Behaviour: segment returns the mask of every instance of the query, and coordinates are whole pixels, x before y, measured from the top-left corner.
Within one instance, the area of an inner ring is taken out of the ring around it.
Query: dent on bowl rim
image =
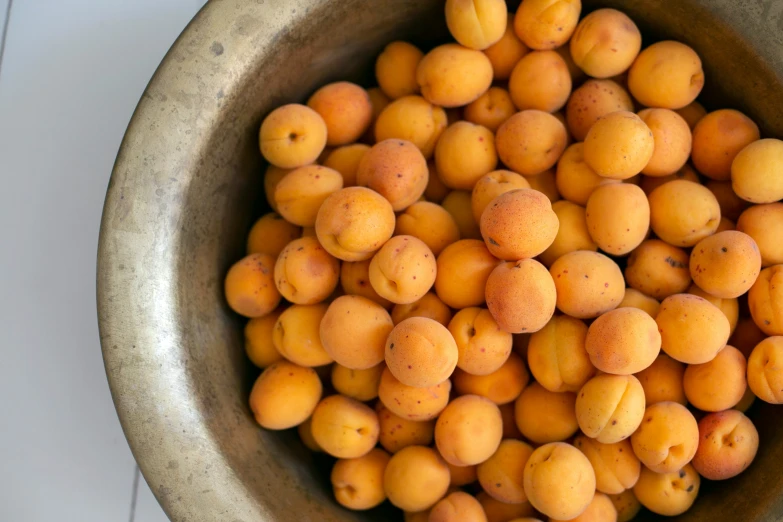
[[[220,386],[233,382],[238,359],[214,362],[189,340],[199,335],[213,344],[239,344],[235,320],[222,318],[220,331],[191,332],[225,309],[216,299],[215,281],[183,278],[184,269],[202,268],[199,260],[184,259],[185,255],[216,245],[216,229],[195,233],[191,227],[202,224],[193,214],[194,193],[205,199],[198,212],[213,212],[223,229],[243,234],[249,212],[241,219],[226,212],[238,197],[237,208],[250,205],[250,197],[240,197],[250,186],[235,155],[246,151],[236,144],[251,141],[264,112],[285,101],[300,100],[319,83],[334,78],[334,65],[354,58],[366,65],[380,44],[406,35],[407,22],[443,8],[439,0],[388,0],[368,10],[362,0],[210,0],[170,49],[142,96],[125,135],[109,183],[101,226],[97,275],[98,316],[104,362],[115,405],[131,449],[155,495],[173,521],[213,521],[286,520],[285,512],[297,512],[302,520],[363,520],[336,508],[322,492],[309,491],[309,470],[302,460],[281,462],[268,456],[292,449],[254,430],[245,401],[225,401]],[[644,27],[666,27],[669,34],[689,42],[705,59],[708,79],[720,78],[721,91],[761,124],[768,135],[783,136],[783,81],[783,0],[697,0],[674,2],[663,0],[585,0],[586,7],[604,6],[621,8]],[[685,515],[685,520],[715,520],[708,517],[740,508],[746,521],[776,520],[783,511],[783,476],[775,470],[764,470],[765,491],[740,481],[717,490],[708,511]],[[254,87],[265,101],[246,116],[236,102],[264,70],[274,71],[267,80],[273,93]],[[241,182],[210,185],[204,194],[198,192],[205,171],[243,178]],[[783,438],[770,427],[779,444],[763,445],[759,458],[783,460]],[[299,86],[280,73],[301,74],[306,80]],[[200,300],[195,312],[188,301],[198,291]],[[747,495],[731,495],[732,490],[745,488]],[[754,92],[753,100],[743,99],[742,92]],[[215,263],[225,266],[230,251]],[[211,361],[205,369],[197,366],[200,360]],[[315,35],[317,27],[331,34]],[[720,59],[730,51],[732,60]]]

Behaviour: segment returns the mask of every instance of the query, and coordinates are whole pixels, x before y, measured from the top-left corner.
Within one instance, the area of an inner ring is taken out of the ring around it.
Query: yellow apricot
[[[274,110],[263,120],[259,133],[259,145],[264,158],[271,164],[283,169],[291,169],[303,166],[314,162],[325,148],[327,140],[327,126],[322,117],[314,110],[304,105],[298,104],[287,104]]]

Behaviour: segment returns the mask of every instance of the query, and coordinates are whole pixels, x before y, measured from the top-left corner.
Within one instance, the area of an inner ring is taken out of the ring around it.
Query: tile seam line
[[[0,34],[0,76],[2,73],[2,65],[3,65],[7,36],[10,23],[13,0],[8,0],[8,4],[6,7],[5,18],[4,23],[2,29],[2,34]]]

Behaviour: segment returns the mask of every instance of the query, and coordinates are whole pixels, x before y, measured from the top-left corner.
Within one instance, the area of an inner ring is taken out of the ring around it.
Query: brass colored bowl
[[[265,432],[254,423],[246,401],[256,373],[243,353],[242,322],[227,309],[221,289],[227,268],[244,254],[245,236],[252,219],[261,213],[262,167],[256,136],[262,117],[279,104],[302,100],[318,86],[340,78],[371,84],[373,58],[391,39],[411,39],[425,47],[446,39],[441,0],[212,0],[202,9],[172,47],[143,94],[121,146],[108,189],[101,229],[98,265],[98,306],[103,357],[115,404],[128,441],[147,481],[172,520],[184,522],[305,522],[394,520],[387,509],[359,515],[339,508],[332,498],[327,474],[290,433]],[[783,2],[768,0],[586,0],[585,9],[603,6],[622,8],[639,24],[647,38],[674,38],[694,46],[705,63],[708,105],[740,108],[760,123],[766,135],[783,136]],[[783,519],[783,424],[776,421],[783,411],[757,404],[750,414],[760,430],[761,446],[756,462],[740,478],[704,486],[696,506],[680,520],[761,522]]]

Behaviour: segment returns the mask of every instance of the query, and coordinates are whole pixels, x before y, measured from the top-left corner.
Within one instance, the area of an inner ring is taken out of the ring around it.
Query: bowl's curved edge
[[[219,118],[221,99],[227,97],[214,77],[231,76],[248,64],[235,60],[227,66],[223,56],[226,49],[243,47],[249,57],[254,54],[247,46],[251,43],[242,29],[241,20],[257,26],[262,11],[266,38],[272,39],[305,14],[290,10],[285,0],[259,0],[253,3],[240,0],[211,0],[205,4],[172,45],[147,86],[133,114],[120,147],[108,186],[101,222],[97,264],[97,305],[100,340],[106,373],[121,426],[142,473],[167,515],[177,521],[229,520],[235,522],[266,519],[266,509],[260,505],[225,460],[202,418],[203,409],[189,390],[177,387],[188,381],[171,382],[168,390],[148,374],[185,372],[188,360],[161,356],[159,368],[154,357],[135,351],[137,347],[156,346],[160,353],[175,354],[178,324],[168,322],[174,315],[167,304],[177,302],[177,292],[169,285],[175,279],[166,266],[166,248],[183,224],[167,205],[188,189],[185,183],[180,184],[177,173],[202,158],[189,156],[198,140],[208,140],[206,129]],[[176,468],[193,497],[185,499],[171,487],[171,470]],[[160,201],[141,193],[138,178],[148,176]],[[151,440],[145,425],[159,426],[159,439]],[[198,74],[205,69],[214,71],[207,78]],[[160,333],[154,338],[148,335],[152,330]],[[143,157],[139,153],[157,152]],[[176,451],[177,459],[168,460]],[[210,455],[206,466],[204,456]]]

